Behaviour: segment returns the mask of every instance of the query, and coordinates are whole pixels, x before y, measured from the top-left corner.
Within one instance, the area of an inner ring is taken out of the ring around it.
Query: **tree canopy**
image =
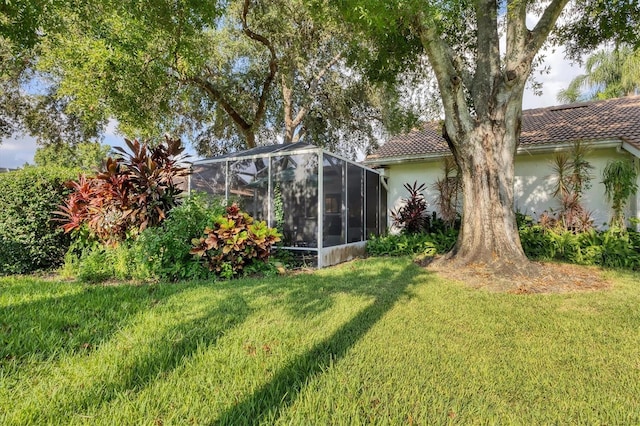
[[[97,136],[103,123],[94,123],[88,127],[76,116],[67,110],[68,98],[57,96],[54,87],[50,85],[45,76],[37,72],[35,67],[41,51],[40,41],[46,34],[45,29],[53,33],[59,30],[59,10],[66,3],[57,1],[28,0],[30,1],[7,1],[0,3],[0,106],[0,141],[17,133],[26,132],[36,137],[40,143],[76,143]]]
[[[343,152],[354,152],[376,142],[386,118],[402,115],[393,96],[385,97],[351,63],[354,50],[361,49],[349,28],[326,0],[312,3],[302,0],[237,0],[208,3],[166,0],[154,2],[94,0],[57,7],[56,29],[41,39],[37,70],[50,77],[58,99],[68,100],[65,111],[89,128],[95,128],[110,118],[117,118],[123,133],[148,138],[168,132],[185,136],[195,142],[196,151],[204,155],[254,146],[259,143],[292,142],[301,138]]]
[[[580,75],[573,79],[567,88],[560,91],[557,96],[558,100],[562,102],[574,102],[582,100],[599,99],[607,99],[636,94],[640,86],[640,49],[634,50],[627,44],[614,49],[602,49],[588,57],[585,63],[585,74]]]
[[[35,153],[34,160],[36,166],[46,167],[55,166],[78,168],[91,173],[97,171],[108,156],[111,149],[110,145],[103,145],[98,142],[82,142],[74,145],[70,145],[65,143],[50,144],[38,148]]]

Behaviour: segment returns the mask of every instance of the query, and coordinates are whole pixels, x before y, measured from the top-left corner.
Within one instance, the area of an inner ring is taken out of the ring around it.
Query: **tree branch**
[[[473,122],[462,86],[463,80],[454,66],[456,60],[452,50],[443,39],[438,28],[438,23],[429,17],[425,17],[422,13],[415,24],[418,33],[437,80],[445,112],[445,126],[449,135],[462,135],[469,132],[473,129]]]
[[[491,107],[491,101],[493,93],[496,89],[497,77],[500,73],[500,62],[499,39],[497,25],[497,4],[496,0],[476,0],[475,4],[476,8],[477,31],[476,60],[476,68],[472,86],[469,88],[474,98],[474,104],[478,117],[483,117],[487,116]]]
[[[542,16],[534,29],[529,32],[530,37],[526,45],[526,51],[528,52],[532,60],[544,43],[557,21],[559,17],[569,0],[552,0],[551,4],[546,8]]]
[[[320,82],[326,73],[340,60],[342,56],[342,52],[339,52],[328,62],[325,65],[314,77],[309,86],[307,93],[312,95],[316,93]],[[300,109],[295,117],[292,121],[294,128],[298,126],[304,118],[308,112],[310,108],[310,101],[307,101]]]
[[[275,49],[270,41],[265,37],[251,30],[247,23],[247,17],[251,0],[245,0],[244,2],[241,20],[242,24],[243,33],[253,40],[259,42],[269,50],[270,55],[269,68],[269,72],[264,81],[262,86],[262,90],[255,113],[254,124],[260,124],[265,113],[267,99],[270,88],[276,76],[278,69],[278,63]]]
[[[525,51],[525,46],[528,40],[529,32],[526,26],[526,10],[527,2],[523,0],[510,0],[507,5],[506,55],[505,59],[506,69],[515,69],[521,61],[520,57]]]
[[[195,76],[197,77],[188,77],[181,80],[188,83],[192,83],[204,90],[209,96],[213,100],[219,104],[232,120],[241,130],[244,133],[251,131],[253,126],[244,118],[212,83],[205,79]]]

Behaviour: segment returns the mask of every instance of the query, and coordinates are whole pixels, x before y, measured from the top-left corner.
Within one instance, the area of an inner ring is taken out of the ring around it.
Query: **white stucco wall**
[[[387,169],[388,199],[388,207],[390,211],[396,209],[402,205],[402,199],[408,197],[408,193],[404,186],[405,182],[411,185],[417,181],[418,185],[425,183],[428,188],[423,192],[428,205],[428,210],[433,212],[435,203],[436,193],[432,186],[437,179],[443,175],[442,169],[442,165],[440,161],[432,161],[430,162],[420,162],[399,164],[391,166]]]
[[[557,210],[559,206],[558,201],[552,197],[553,182],[551,163],[554,157],[554,153],[540,154],[521,153],[516,157],[514,191],[514,207],[521,212],[530,215],[535,219],[546,210]],[[433,188],[433,183],[443,175],[441,160],[431,161],[412,162],[387,166],[388,186],[389,184],[388,201],[389,209],[394,209],[401,205],[402,199],[407,197],[407,192],[403,186],[406,182],[412,185],[414,181],[427,184],[427,188],[424,193],[428,204],[428,211],[436,210],[435,205],[436,192]],[[610,208],[604,196],[604,186],[602,182],[602,172],[608,161],[623,158],[631,158],[630,153],[620,152],[614,148],[594,149],[587,159],[594,168],[592,172],[591,188],[584,193],[583,204],[592,214],[594,225],[601,227],[610,221]],[[627,216],[637,217],[640,210],[640,197],[636,196],[630,203]]]
[[[631,208],[631,214],[634,218],[640,219],[640,193],[637,193],[635,196],[635,202],[630,202]],[[637,170],[640,170],[640,158],[635,158],[634,160]],[[637,183],[639,189],[640,187],[640,172],[637,178]],[[640,232],[640,222],[636,226],[636,230]]]

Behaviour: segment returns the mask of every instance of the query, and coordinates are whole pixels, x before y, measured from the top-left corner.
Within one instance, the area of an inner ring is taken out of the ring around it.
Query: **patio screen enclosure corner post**
[[[317,193],[317,215],[318,219],[317,230],[317,268],[323,268],[323,252],[324,246],[323,242],[324,228],[324,203],[320,201],[323,196],[324,192],[323,152],[321,150],[316,153],[318,166],[317,171],[318,188]]]
[[[274,227],[273,221],[272,221],[274,194],[273,195],[272,174],[272,157],[268,157],[267,166],[268,173],[267,196],[267,225],[270,227]],[[284,230],[278,230],[281,232]]]

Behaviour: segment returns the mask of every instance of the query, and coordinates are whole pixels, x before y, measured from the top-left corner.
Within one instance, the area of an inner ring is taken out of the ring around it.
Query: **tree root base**
[[[546,263],[526,261],[516,264],[508,262],[476,263],[465,263],[457,261],[446,256],[441,257],[419,258],[415,262],[434,271],[444,278],[462,282],[470,287],[489,291],[522,294],[547,293],[562,293],[604,290],[610,287],[610,283],[602,276],[602,270],[596,267],[557,263]]]

